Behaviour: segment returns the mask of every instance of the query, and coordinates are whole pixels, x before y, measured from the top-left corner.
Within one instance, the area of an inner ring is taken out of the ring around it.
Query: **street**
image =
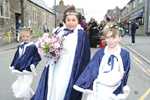
[[[128,79],[128,84],[130,88],[130,92],[129,97],[125,100],[149,100],[150,96],[150,71],[149,64],[142,59],[134,53],[127,48],[121,44],[119,45],[123,48],[124,48],[130,52],[131,63],[131,67]],[[9,50],[0,52],[0,65],[1,63],[0,70],[0,74],[1,72],[0,79],[1,79],[0,84],[0,100],[23,100],[21,99],[16,99],[13,95],[13,93],[11,87],[12,83],[16,80],[17,77],[11,73],[10,68],[9,70],[9,65],[10,65],[13,58],[14,54],[16,50],[17,49],[13,49]],[[31,86],[31,88],[34,90],[32,91],[36,91],[37,86],[45,64],[46,64],[47,59],[43,57],[42,56],[42,60],[38,65],[36,69],[37,76],[34,77],[33,82]],[[91,55],[92,57],[99,48],[98,47],[96,48],[91,48]],[[86,94],[84,94],[82,100],[86,100]]]

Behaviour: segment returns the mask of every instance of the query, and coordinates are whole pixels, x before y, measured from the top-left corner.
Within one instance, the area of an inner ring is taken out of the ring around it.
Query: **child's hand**
[[[125,71],[121,72],[120,71],[121,79],[123,79],[125,72]]]
[[[35,71],[35,67],[32,63],[30,66],[30,68],[31,70],[34,75],[36,75]]]

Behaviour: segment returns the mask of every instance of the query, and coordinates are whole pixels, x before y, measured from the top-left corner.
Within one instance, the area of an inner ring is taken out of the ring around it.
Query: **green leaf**
[[[35,28],[35,29],[41,38],[43,35],[44,33],[45,32],[37,28]]]

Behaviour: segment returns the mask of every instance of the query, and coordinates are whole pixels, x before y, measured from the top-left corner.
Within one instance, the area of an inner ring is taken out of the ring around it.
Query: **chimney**
[[[64,1],[61,0],[59,3],[59,5],[64,5]]]

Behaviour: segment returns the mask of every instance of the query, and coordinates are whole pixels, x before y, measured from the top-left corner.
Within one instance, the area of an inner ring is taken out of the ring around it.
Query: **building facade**
[[[62,0],[60,0],[59,5],[56,6],[56,17],[57,21],[56,22],[58,27],[59,25],[59,21],[62,20],[63,20],[63,12],[69,7],[71,6],[69,5],[65,6],[64,3],[64,1]],[[80,12],[83,17],[84,15],[84,9],[82,8],[76,8],[75,10],[78,12]],[[53,12],[55,10],[54,6],[53,8]]]
[[[109,9],[105,15],[105,18],[108,17],[111,19],[114,19],[114,22],[118,23],[119,21],[120,23],[120,10],[122,9],[118,8],[118,7],[118,6],[114,8],[116,9]]]
[[[150,33],[150,24],[149,19],[150,21],[150,15],[148,14],[149,10],[150,9],[147,9],[149,5],[148,1],[150,0],[130,0],[128,4],[127,2],[127,4],[121,11],[121,22],[128,22],[126,23],[130,22],[130,24],[132,24],[132,20],[135,19],[137,20],[135,21],[137,21],[139,25],[139,29],[136,30],[136,34],[138,34],[149,35]]]
[[[0,0],[0,34],[0,45],[7,43],[8,43],[8,39],[7,32],[10,32],[10,38],[11,42],[16,40],[16,26],[19,19],[20,19],[25,26],[31,26],[34,31],[33,37],[34,36],[38,36],[37,29],[43,30],[43,26],[46,22],[48,24],[50,32],[52,32],[52,30],[55,26],[55,15],[53,11],[47,6],[43,0]]]

